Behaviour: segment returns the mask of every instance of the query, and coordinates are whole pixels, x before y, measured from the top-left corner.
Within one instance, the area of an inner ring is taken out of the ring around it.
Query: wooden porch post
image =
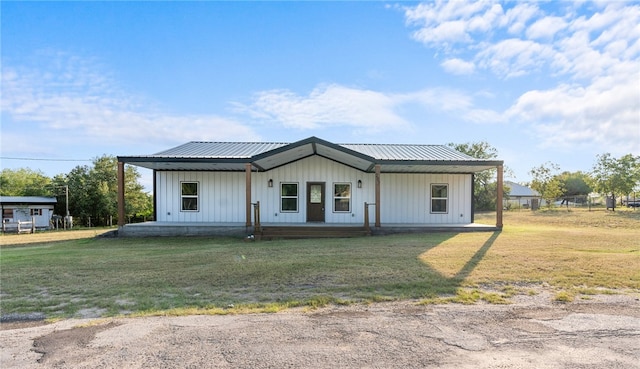
[[[375,167],[375,223],[375,227],[379,227],[381,226],[380,215],[380,185],[381,187],[380,174],[381,168],[380,164],[376,164]]]
[[[497,189],[496,212],[496,227],[503,229],[503,165],[497,165]]]
[[[246,211],[246,225],[247,227],[251,226],[251,169],[252,165],[249,163],[245,163],[246,191],[246,205],[245,203]]]
[[[118,205],[118,227],[121,227],[125,225],[125,178],[124,163],[118,160],[117,167],[117,179],[118,195],[117,199]]]

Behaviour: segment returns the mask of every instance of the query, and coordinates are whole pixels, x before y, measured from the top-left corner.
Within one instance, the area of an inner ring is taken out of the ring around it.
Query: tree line
[[[46,176],[41,171],[24,168],[13,170],[4,168],[0,174],[0,196],[36,196],[57,197],[57,202],[54,209],[56,215],[66,216],[67,208],[70,215],[74,217],[74,223],[91,226],[103,226],[117,223],[117,157],[105,155],[92,160],[92,165],[75,166],[69,173],[56,175],[52,178]],[[140,174],[135,167],[126,165],[125,170],[125,207],[126,221],[150,219],[153,213],[153,203],[151,195],[144,192],[144,188],[139,182]]]
[[[542,198],[549,204],[559,199],[568,202],[571,197],[586,196],[593,192],[610,197],[614,206],[618,199],[622,202],[624,197],[636,192],[640,192],[640,157],[629,154],[617,158],[608,153],[596,155],[596,160],[590,173],[576,172],[561,172],[557,164],[548,162],[532,169],[529,173],[533,179],[529,187],[539,192]]]
[[[586,198],[590,193],[595,192],[605,196],[610,196],[614,202],[619,198],[622,203],[623,197],[640,191],[640,157],[629,154],[617,158],[608,153],[597,155],[591,172],[575,171],[577,172],[561,171],[557,164],[548,162],[533,168],[528,172],[532,178],[531,182],[523,184],[538,192],[549,206],[554,202],[560,200],[567,203],[574,198]],[[495,170],[488,170],[474,174],[474,191],[473,198],[475,209],[480,210],[496,210],[497,184],[495,180]],[[498,151],[485,141],[460,144],[448,143],[449,147],[473,157],[483,159],[498,159]],[[503,190],[506,198],[508,197],[510,189],[506,185]],[[505,166],[505,176],[511,176],[511,171]]]

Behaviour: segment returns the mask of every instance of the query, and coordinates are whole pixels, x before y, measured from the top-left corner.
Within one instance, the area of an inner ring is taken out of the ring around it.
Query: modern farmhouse
[[[502,209],[498,208],[495,227],[474,225],[473,195],[473,173],[497,168],[498,189],[502,189],[503,161],[473,158],[442,145],[356,144],[336,144],[314,137],[291,143],[229,142],[192,142],[152,155],[118,157],[119,196],[119,231],[121,235],[258,234],[270,227],[355,227],[376,233],[401,229],[471,228],[494,230],[502,228]],[[124,164],[153,169],[155,222],[124,225]],[[502,204],[502,191],[498,191],[496,203]]]

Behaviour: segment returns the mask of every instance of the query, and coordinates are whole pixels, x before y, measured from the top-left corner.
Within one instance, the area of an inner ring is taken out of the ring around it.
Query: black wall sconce
[[[273,187],[273,181],[274,180],[270,179],[268,181],[268,187]]]
[[[358,188],[362,188],[362,180],[358,180],[357,182],[357,186]]]

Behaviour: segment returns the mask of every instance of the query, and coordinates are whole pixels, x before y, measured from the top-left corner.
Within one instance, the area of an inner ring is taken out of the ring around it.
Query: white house
[[[0,196],[0,205],[2,212],[2,220],[4,224],[15,224],[18,222],[31,222],[33,220],[37,229],[49,229],[55,205],[57,202],[56,198],[49,197],[29,196]]]
[[[215,228],[219,230],[250,227],[315,225],[320,226],[374,226],[376,230],[404,227],[462,227],[474,224],[472,201],[474,172],[498,168],[498,180],[502,181],[502,161],[473,158],[442,145],[354,144],[336,144],[314,137],[292,143],[228,142],[192,142],[152,155],[118,157],[119,193],[119,223],[121,234],[128,235],[147,229],[148,234],[206,234]],[[139,225],[124,225],[124,164],[153,169],[155,222]],[[502,228],[502,212],[499,208],[496,224],[495,230]]]

